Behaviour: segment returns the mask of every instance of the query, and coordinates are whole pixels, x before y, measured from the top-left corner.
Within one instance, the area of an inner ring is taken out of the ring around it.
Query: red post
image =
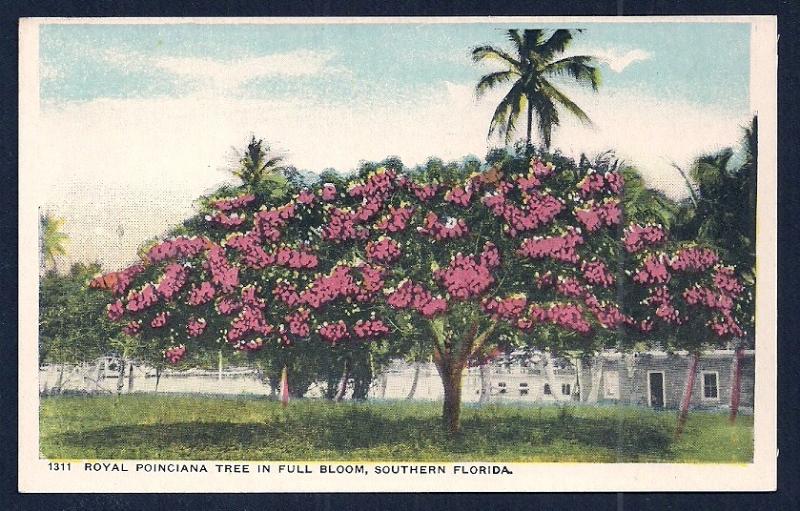
[[[699,355],[698,353],[693,353],[689,366],[686,385],[679,412],[678,421],[675,433],[675,438],[679,438],[683,431],[688,415],[688,410],[694,386]]]
[[[282,406],[285,407],[288,405],[289,399],[288,374],[288,370],[285,365],[282,371],[280,387],[281,387],[281,392],[280,390]]]
[[[730,413],[730,421],[733,425],[737,418],[740,401],[741,387],[741,361],[743,357],[743,348],[738,347],[735,352],[733,375],[733,383],[731,392]]]

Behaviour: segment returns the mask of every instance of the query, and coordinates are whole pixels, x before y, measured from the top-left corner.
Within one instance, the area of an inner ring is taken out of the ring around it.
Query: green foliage
[[[163,459],[425,461],[622,462],[695,462],[746,463],[753,460],[753,417],[743,417],[731,426],[725,413],[696,413],[689,417],[685,433],[680,440],[673,440],[674,413],[629,407],[575,407],[563,412],[561,407],[524,407],[497,405],[464,408],[462,434],[450,438],[439,426],[439,404],[414,402],[344,403],[334,406],[327,402],[305,400],[293,402],[287,411],[274,401],[248,397],[228,398],[128,395],[120,397],[42,398],[40,418],[41,452],[48,458]]]
[[[65,255],[66,251],[64,244],[68,239],[68,236],[62,232],[64,220],[49,213],[40,216],[40,248],[43,261],[45,267],[49,266],[54,270],[56,262],[56,256]]]
[[[100,272],[99,264],[85,265],[78,263],[73,265],[68,274],[64,275],[51,271],[41,277],[39,287],[39,363],[78,363],[92,360],[110,349],[110,341],[119,335],[119,328],[110,322],[105,313],[107,298],[105,293],[87,288],[88,280]]]

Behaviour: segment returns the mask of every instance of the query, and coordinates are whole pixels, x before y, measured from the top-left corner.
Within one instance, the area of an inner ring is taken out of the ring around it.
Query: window
[[[617,399],[619,390],[619,373],[616,371],[608,371],[603,374],[603,381],[604,397],[607,399]]]
[[[703,381],[703,399],[708,400],[716,400],[719,398],[718,389],[718,372],[702,372]]]
[[[549,384],[544,384],[544,389],[543,391],[544,395],[550,395],[552,394],[551,389]]]
[[[507,392],[507,386],[505,382],[499,382],[498,385],[500,394],[506,394]]]
[[[569,384],[562,384],[561,389],[562,394],[565,395],[571,395],[571,385]]]
[[[520,396],[524,396],[528,395],[529,391],[528,387],[528,383],[522,381],[519,385],[519,392]]]

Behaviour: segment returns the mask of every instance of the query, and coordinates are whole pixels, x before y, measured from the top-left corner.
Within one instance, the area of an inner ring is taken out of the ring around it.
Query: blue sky
[[[357,25],[331,25],[44,25],[41,32],[41,64],[56,73],[42,81],[41,96],[46,102],[83,101],[104,97],[119,98],[185,94],[190,86],[157,67],[132,65],[127,68],[109,63],[103,51],[148,58],[198,58],[228,61],[274,54],[311,51],[327,54],[326,64],[336,71],[323,80],[313,75],[292,80],[268,74],[245,82],[242,93],[252,97],[293,95],[301,91],[320,101],[383,101],[394,98],[413,97],[440,82],[474,83],[484,69],[469,60],[469,49],[477,44],[503,44],[507,25],[445,25],[419,24]],[[604,63],[604,88],[636,87],[648,93],[738,109],[747,109],[749,74],[749,24],[724,24],[629,23],[617,25],[583,24],[585,32],[576,36],[575,49],[614,49],[621,53],[639,49],[650,57],[630,64],[623,72],[614,72]]]
[[[486,138],[490,118],[505,90],[499,89],[479,99],[474,94],[475,82],[492,67],[471,63],[469,50],[478,44],[506,45],[506,28],[577,28],[539,23],[401,24],[62,24],[45,22],[39,26],[40,109],[35,130],[48,144],[50,158],[35,169],[42,206],[65,219],[72,260],[99,260],[112,269],[134,260],[138,243],[158,235],[193,212],[195,198],[231,180],[230,168],[251,134],[264,139],[289,163],[316,173],[330,166],[346,172],[363,160],[378,160],[396,154],[408,165],[423,163],[430,155],[450,160],[470,155],[483,156],[502,141]],[[563,90],[588,113],[594,124],[586,127],[565,114],[553,134],[553,146],[572,156],[612,151],[642,172],[648,184],[678,198],[686,195],[686,186],[671,164],[686,166],[698,155],[736,144],[750,116],[750,25],[746,23],[585,23],[568,54],[588,54],[599,58],[604,82],[598,93],[564,84]]]

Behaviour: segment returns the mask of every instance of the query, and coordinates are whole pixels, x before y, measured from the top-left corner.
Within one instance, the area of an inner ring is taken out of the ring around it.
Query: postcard
[[[776,487],[776,154],[777,26],[775,16],[735,17],[247,18],[33,18],[20,20],[19,487],[22,492],[352,492],[727,491],[770,490]]]

